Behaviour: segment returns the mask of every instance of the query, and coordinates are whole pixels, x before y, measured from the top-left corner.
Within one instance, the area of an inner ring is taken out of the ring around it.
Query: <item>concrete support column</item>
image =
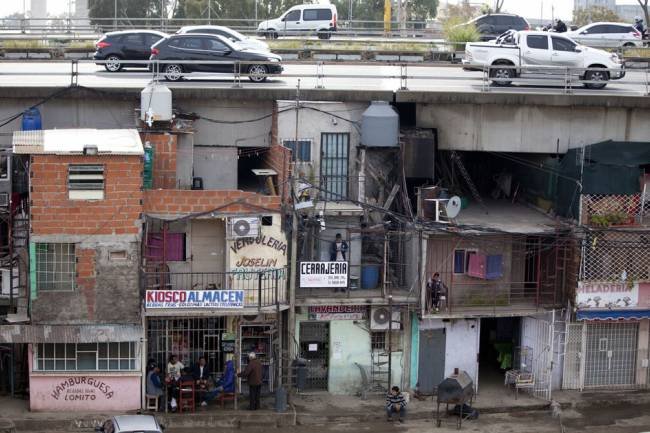
[[[646,385],[648,380],[648,367],[650,352],[649,348],[650,340],[650,319],[646,319],[639,322],[639,327],[637,349],[637,358],[636,381],[636,385]]]

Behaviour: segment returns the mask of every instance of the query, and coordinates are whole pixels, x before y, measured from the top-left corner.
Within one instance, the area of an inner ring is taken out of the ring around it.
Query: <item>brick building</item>
[[[29,255],[31,323],[30,328],[34,335],[29,348],[30,408],[34,410],[82,409],[109,410],[130,410],[140,407],[139,391],[141,384],[141,337],[140,300],[138,284],[143,196],[142,190],[143,148],[137,130],[60,130],[16,132],[13,139],[14,154],[29,155],[30,240]]]

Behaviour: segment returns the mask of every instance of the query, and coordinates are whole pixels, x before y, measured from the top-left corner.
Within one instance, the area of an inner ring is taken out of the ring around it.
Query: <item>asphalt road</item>
[[[271,78],[266,83],[251,83],[243,76],[241,82],[244,87],[295,89],[300,78],[301,88],[313,88],[320,84],[327,90],[373,90],[396,91],[402,87],[400,67],[386,64],[325,64],[320,72],[315,64],[286,64],[284,73],[280,76]],[[408,66],[406,72],[407,76],[406,87],[413,91],[482,92],[486,90],[482,72],[468,72],[454,66],[441,66],[424,65],[420,66]],[[29,61],[19,62],[1,61],[0,66],[0,87],[57,87],[70,85],[71,64],[67,62],[49,62]],[[106,72],[103,67],[88,63],[80,63],[78,84],[87,87],[142,88],[152,79],[152,74],[138,69],[127,70],[116,73]],[[624,79],[610,82],[607,88],[602,90],[592,90],[579,87],[574,90],[574,94],[585,94],[631,96],[641,96],[646,94],[646,73],[639,71],[629,71]],[[532,83],[519,83],[509,87],[490,87],[489,92],[537,94],[562,94],[566,91],[559,80],[538,80]],[[169,87],[218,88],[228,88],[233,86],[233,77],[226,74],[199,74],[190,74],[184,81],[177,83],[168,83]],[[319,73],[324,75],[320,80],[316,77]]]

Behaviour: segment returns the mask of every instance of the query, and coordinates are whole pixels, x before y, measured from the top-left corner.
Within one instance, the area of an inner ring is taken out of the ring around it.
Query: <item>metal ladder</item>
[[[488,214],[488,210],[471,178],[464,165],[460,156],[454,149],[451,153],[451,158],[458,168],[463,178],[467,184],[473,197],[481,206],[485,211],[486,214]]]

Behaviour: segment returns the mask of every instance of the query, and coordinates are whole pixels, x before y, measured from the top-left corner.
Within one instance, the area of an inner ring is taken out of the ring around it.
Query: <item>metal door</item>
[[[207,219],[201,220],[195,219],[191,221],[191,260],[192,272],[207,273],[223,272],[225,268],[225,247],[224,243],[225,235],[225,225],[221,220]]]
[[[325,200],[340,201],[348,199],[348,187],[349,143],[350,135],[347,133],[322,133],[321,138],[321,158],[320,165],[322,194]]]
[[[570,390],[582,390],[582,380],[581,375],[583,370],[582,367],[583,358],[582,354],[583,334],[583,323],[571,323],[566,325],[566,334],[563,353],[564,355],[562,388]]]
[[[552,377],[555,317],[555,312],[550,312],[550,320],[545,320],[538,318],[527,317],[522,320],[522,333],[524,337],[521,344],[532,351],[532,355],[528,361],[520,360],[521,365],[514,366],[523,371],[532,372],[534,379],[534,385],[530,390],[531,394],[539,398],[550,400],[552,387]],[[533,365],[522,365],[529,362]]]
[[[328,384],[329,344],[329,322],[300,322],[300,342],[301,356],[307,360],[307,378],[306,389],[315,389],[328,390]]]
[[[425,394],[434,394],[438,385],[444,378],[446,339],[445,328],[433,330],[424,330],[420,332],[419,345],[418,381],[420,385],[420,391]]]
[[[584,388],[608,387],[622,387],[635,385],[638,332],[638,323],[590,323],[586,325],[585,340]]]

